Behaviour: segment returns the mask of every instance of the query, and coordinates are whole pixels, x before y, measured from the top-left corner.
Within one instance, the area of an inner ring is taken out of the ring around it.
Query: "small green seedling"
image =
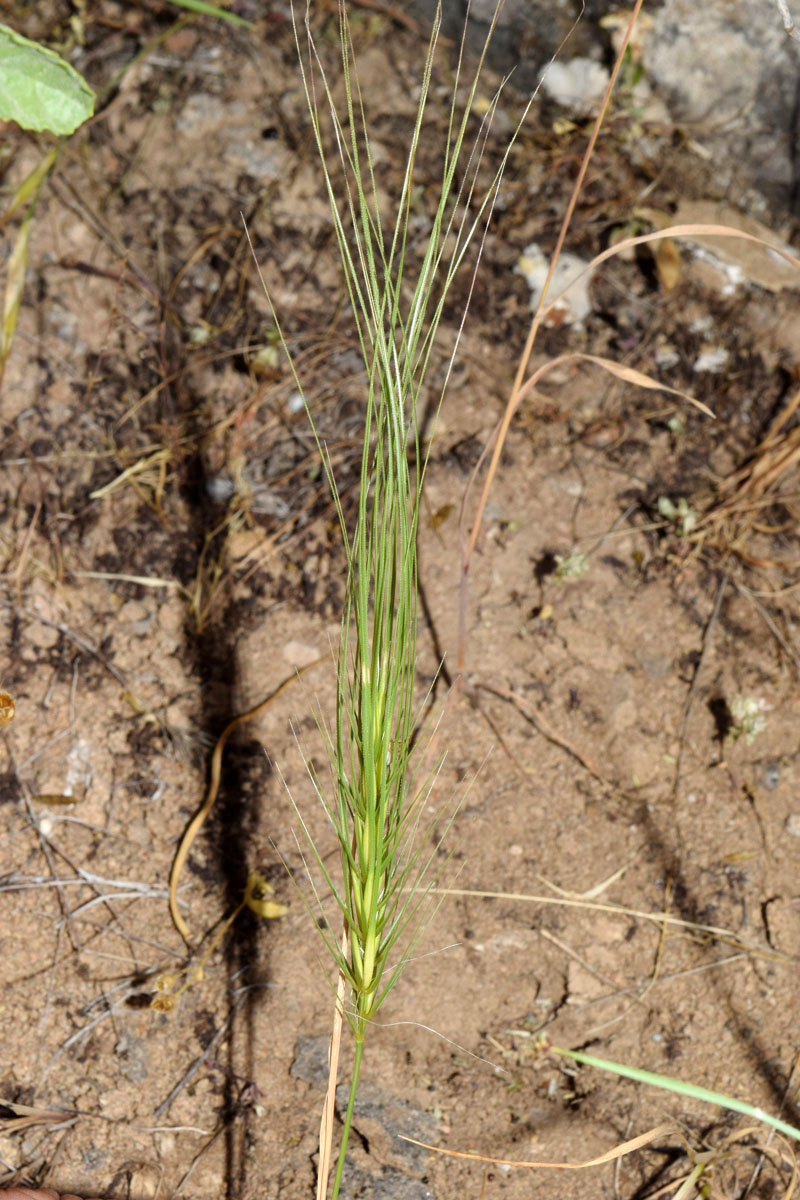
[[[743,737],[748,745],[752,744],[758,735],[766,729],[767,722],[764,713],[766,706],[764,701],[751,696],[736,694],[730,704],[730,712],[733,722],[727,734],[727,739],[732,742],[738,740]]]
[[[676,504],[666,496],[660,496],[657,505],[659,514],[674,525],[679,536],[688,536],[695,528],[699,515],[697,511],[691,507],[687,499],[681,496]]]
[[[566,556],[556,555],[556,567],[552,576],[553,582],[560,585],[572,579],[581,578],[589,571],[589,557],[586,553],[575,551]]]

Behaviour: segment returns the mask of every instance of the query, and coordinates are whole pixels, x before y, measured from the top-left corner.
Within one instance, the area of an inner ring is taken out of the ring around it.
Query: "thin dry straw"
[[[705,934],[763,956],[781,961],[790,961],[792,956],[744,939],[731,930],[716,926],[699,924],[669,914],[628,908],[620,905],[576,898],[472,889],[448,888],[436,889],[442,895],[495,899],[514,900],[528,903],[589,909],[623,917],[631,917],[649,921],[659,925],[668,924]]]
[[[239,726],[261,714],[277,700],[299,676],[319,665],[325,659],[320,658],[311,663],[296,669],[294,674],[285,679],[265,700],[231,720],[218,738],[212,757],[209,784],[203,803],[187,827],[181,839],[171,868],[169,886],[169,908],[174,925],[187,945],[191,945],[191,932],[179,909],[178,892],[181,874],[192,845],[209,815],[217,799],[221,774],[222,758],[227,741]]]

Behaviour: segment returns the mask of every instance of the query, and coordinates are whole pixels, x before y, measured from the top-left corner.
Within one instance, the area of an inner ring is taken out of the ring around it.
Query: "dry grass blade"
[[[576,352],[560,356],[545,363],[528,379],[519,392],[517,398],[518,403],[534,390],[538,382],[551,370],[566,363],[579,361],[586,362],[599,366],[623,381],[648,390],[660,390],[684,399],[706,415],[714,417],[713,411],[689,394],[676,389],[650,377],[637,369],[619,363],[606,357],[580,352]]]
[[[490,489],[499,465],[503,447],[519,402],[518,395],[523,386],[536,339],[546,311],[545,302],[568,232],[615,84],[623,63],[643,1],[635,0],[610,76],[576,179],[562,223],[538,306],[533,318],[502,419],[492,439],[492,455],[490,464],[462,556],[462,575],[460,588],[457,666],[459,678],[463,678],[466,666],[467,612],[467,596],[470,566],[482,523]],[[482,458],[469,481],[472,485],[482,464]]]
[[[4,369],[9,355],[18,317],[24,287],[27,263],[28,246],[33,214],[29,213],[24,219],[16,236],[11,254],[8,261],[2,316],[0,327],[0,374]]]
[[[219,789],[223,752],[228,739],[238,727],[257,716],[273,704],[299,676],[319,665],[325,659],[321,658],[300,668],[280,684],[271,695],[249,710],[235,717],[226,727],[218,739],[212,756],[209,785],[203,803],[184,833],[175,856],[170,874],[169,895],[169,908],[174,925],[187,945],[191,945],[191,932],[179,910],[177,894],[182,870],[192,845],[214,806]]]
[[[57,150],[53,149],[35,166],[18,187],[7,210],[0,219],[0,229],[4,226],[7,220],[26,204],[36,198],[43,182],[56,160]]]
[[[660,912],[649,912],[611,903],[585,900],[579,897],[551,896],[472,889],[461,889],[449,887],[435,889],[438,895],[508,900],[552,906],[557,905],[598,911],[617,916],[645,920],[661,925],[667,924],[712,937],[716,940],[777,961],[793,961],[793,956],[747,940],[730,930],[720,927],[701,924]]]
[[[112,494],[120,489],[127,483],[133,484],[141,498],[141,487],[149,488],[153,492],[154,503],[160,513],[161,501],[167,481],[167,469],[173,457],[173,451],[164,445],[152,453],[144,456],[125,468],[121,473],[108,483],[90,494],[89,499],[96,500]]]
[[[674,1132],[674,1125],[663,1124],[630,1140],[620,1144],[596,1158],[580,1163],[550,1162],[505,1159],[482,1155],[473,1152],[459,1151],[434,1146],[400,1134],[400,1138],[420,1147],[445,1156],[471,1160],[492,1165],[535,1169],[581,1170],[606,1164],[636,1151],[658,1139]]]
[[[748,461],[719,484],[720,497],[698,520],[693,535],[694,539],[701,542],[709,540],[723,553],[733,553],[747,564],[758,566],[779,566],[796,568],[797,564],[757,559],[747,552],[745,545],[749,532],[778,533],[783,528],[794,528],[795,522],[793,518],[779,528],[760,525],[754,517],[757,512],[784,499],[781,488],[790,472],[800,461],[800,425],[786,431],[786,427],[800,406],[800,390],[778,415]]]
[[[344,1008],[347,986],[347,981],[343,971],[338,971],[335,1012],[328,1054],[329,1065],[327,1090],[320,1121],[319,1146],[319,1161],[317,1173],[317,1200],[325,1200],[332,1156],[333,1131],[340,1050],[344,1019]],[[346,954],[348,946],[348,934],[346,930],[342,934],[341,949],[342,955]]]
[[[716,223],[687,223],[673,225],[645,234],[623,239],[596,256],[582,274],[593,270],[600,264],[626,250],[642,245],[660,241],[665,239],[684,238],[691,240],[698,238],[710,236],[714,238],[739,239],[761,246],[771,254],[778,256],[794,267],[800,269],[800,260],[783,246],[776,245],[748,231]]]
[[[49,1110],[26,1105],[0,1098],[0,1132],[7,1134],[18,1133],[24,1129],[43,1124],[58,1124],[75,1116],[74,1112],[67,1110]]]
[[[0,326],[0,382],[9,355],[19,313],[26,273],[28,244],[33,217],[41,186],[55,163],[57,151],[53,148],[20,184],[7,211],[0,220],[0,229],[11,215],[27,203],[28,208],[17,235],[8,261],[2,319]]]

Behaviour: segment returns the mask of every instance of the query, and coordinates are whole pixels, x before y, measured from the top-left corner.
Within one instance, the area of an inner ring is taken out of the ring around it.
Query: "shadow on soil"
[[[222,1114],[226,1152],[226,1200],[239,1200],[246,1188],[246,1112],[261,1092],[252,1076],[255,1059],[254,1020],[268,973],[268,949],[263,931],[266,924],[245,907],[224,942],[230,1007],[226,1063],[208,1063],[224,1077]],[[218,890],[226,914],[232,912],[241,902],[249,870],[258,867],[264,872],[264,865],[255,861],[254,841],[259,822],[259,805],[263,803],[272,769],[262,743],[239,730],[229,740],[222,760],[219,793],[206,825],[187,860],[187,870],[200,877],[209,888]],[[212,748],[227,725],[242,711],[236,627],[225,610],[199,633],[192,622],[185,630],[185,643],[206,701],[198,718],[207,745]],[[219,524],[220,512],[208,498],[207,478],[200,453],[188,465],[187,499],[190,515],[192,539],[199,552],[208,531]],[[245,1063],[245,1076],[236,1072]]]

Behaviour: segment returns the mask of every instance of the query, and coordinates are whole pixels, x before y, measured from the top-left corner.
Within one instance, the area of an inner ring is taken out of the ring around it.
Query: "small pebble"
[[[206,492],[210,499],[216,502],[222,502],[227,500],[236,492],[236,486],[232,480],[224,474],[220,474],[207,479],[205,487]]]
[[[541,85],[550,98],[557,103],[579,115],[586,115],[594,112],[601,100],[608,84],[609,72],[605,66],[591,59],[583,57],[577,57],[571,60],[550,62],[541,75]]]
[[[729,352],[726,348],[710,346],[705,349],[697,358],[692,369],[697,373],[710,373],[715,374],[721,372],[729,360]]]
[[[787,818],[785,824],[786,833],[794,837],[800,837],[800,813],[791,813]]]
[[[770,791],[776,788],[780,780],[780,770],[778,762],[769,762],[764,769],[764,786]]]

